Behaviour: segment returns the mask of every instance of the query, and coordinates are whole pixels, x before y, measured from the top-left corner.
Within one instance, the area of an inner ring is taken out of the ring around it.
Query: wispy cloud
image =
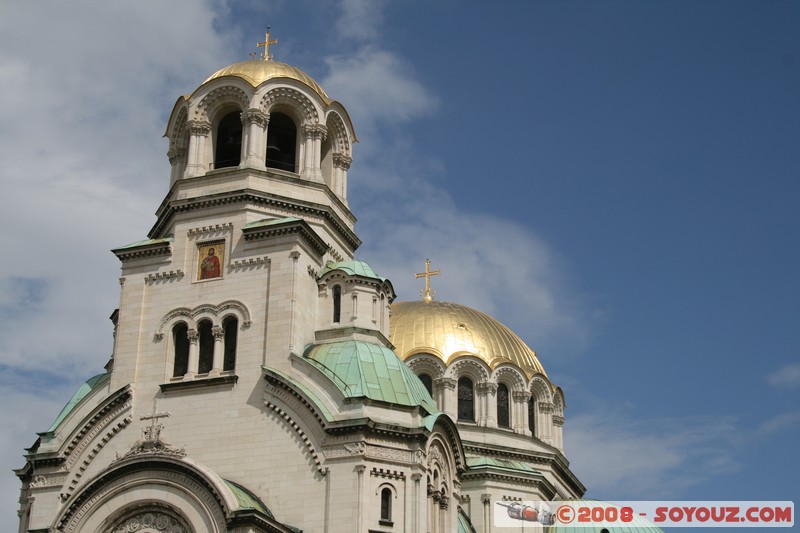
[[[789,364],[767,375],[766,379],[769,385],[776,388],[794,388],[800,386],[800,362]]]
[[[734,417],[693,417],[662,419],[637,419],[624,411],[586,413],[569,419],[565,431],[565,447],[573,468],[584,483],[591,488],[590,496],[608,500],[680,498],[683,490],[716,476],[734,472],[738,469],[736,442],[739,429]]]

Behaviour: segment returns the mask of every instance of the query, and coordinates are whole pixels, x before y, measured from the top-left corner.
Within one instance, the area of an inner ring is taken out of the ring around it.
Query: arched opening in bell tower
[[[242,140],[242,124],[239,111],[234,111],[225,115],[220,121],[216,131],[216,139],[215,158],[214,168],[221,168],[238,166],[241,162]]]
[[[274,168],[291,172],[296,172],[297,140],[297,128],[294,121],[286,114],[278,112],[271,112],[267,132],[266,165],[269,168]]]

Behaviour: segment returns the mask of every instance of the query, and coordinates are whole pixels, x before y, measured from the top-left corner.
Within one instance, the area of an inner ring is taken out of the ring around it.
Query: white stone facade
[[[584,491],[562,455],[563,395],[543,376],[528,377],[512,364],[493,369],[470,357],[447,366],[437,357],[421,355],[408,361],[411,370],[435,373],[433,397],[442,413],[437,413],[414,377],[390,350],[390,306],[395,297],[392,285],[352,257],[359,243],[345,197],[354,134],[346,110],[290,66],[246,64],[264,76],[219,75],[176,103],[167,130],[171,168],[170,188],[147,240],[114,250],[122,263],[119,310],[115,315],[115,347],[108,374],[91,379],[27,454],[27,464],[16,472],[22,482],[19,532],[289,532],[447,532],[464,530],[467,515],[478,532],[491,532],[491,500],[577,497]],[[287,169],[269,165],[270,125],[279,114],[294,125],[294,145],[280,152]],[[478,387],[475,423],[457,423],[455,381],[468,372]],[[308,357],[310,346],[372,350],[377,360],[345,353],[336,360],[364,373],[356,377]],[[537,465],[538,475],[469,466],[470,456],[493,454]],[[507,385],[514,401],[510,428],[499,428],[494,415],[497,383]],[[532,435],[524,411],[531,396],[537,401],[536,435]],[[238,157],[224,167],[217,159],[239,149]],[[232,152],[220,148],[232,131]]]

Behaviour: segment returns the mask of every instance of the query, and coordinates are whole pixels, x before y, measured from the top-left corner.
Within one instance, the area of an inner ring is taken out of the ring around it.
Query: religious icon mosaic
[[[202,280],[214,279],[222,277],[222,267],[224,263],[225,243],[224,241],[209,243],[203,243],[198,245],[198,256],[197,279]]]

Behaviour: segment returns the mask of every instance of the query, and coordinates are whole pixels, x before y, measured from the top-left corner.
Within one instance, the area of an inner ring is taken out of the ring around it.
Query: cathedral
[[[347,109],[302,70],[270,58],[268,34],[263,57],[224,67],[175,103],[164,134],[169,139],[169,188],[147,238],[112,250],[121,263],[119,307],[112,315],[115,348],[104,372],[87,380],[26,452],[26,464],[16,471],[21,483],[18,532],[151,533],[243,533],[496,532],[495,516],[524,501],[580,498],[586,489],[571,470],[563,448],[565,394],[549,378],[535,352],[503,324],[476,309],[432,298],[430,278],[439,272],[424,264],[422,299],[399,302],[390,281],[353,256],[360,243],[348,202],[348,174],[357,140]]]

